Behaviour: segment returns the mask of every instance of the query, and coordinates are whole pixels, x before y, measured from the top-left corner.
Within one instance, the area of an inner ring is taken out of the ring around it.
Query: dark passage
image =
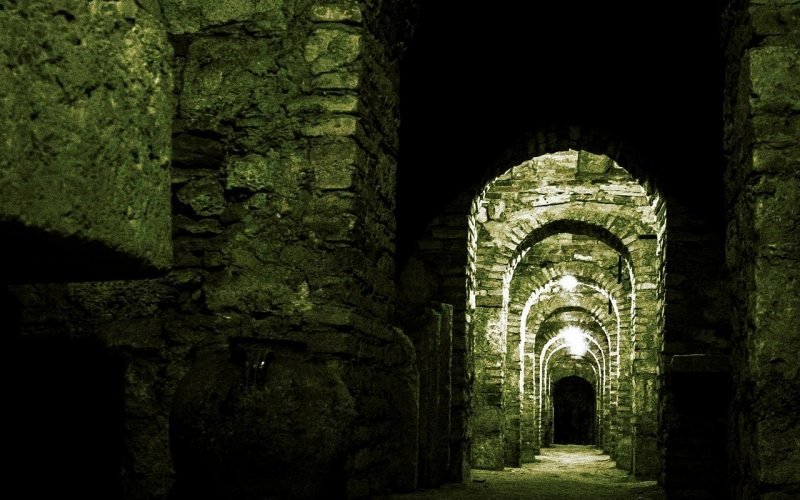
[[[11,490],[19,492],[20,498],[120,498],[122,493],[122,479],[120,475],[120,459],[123,442],[122,431],[122,365],[96,344],[51,338],[40,339],[15,337],[5,358],[6,365],[15,375],[14,382],[8,385],[5,413],[13,430],[6,448],[12,463],[9,476]]]
[[[571,376],[562,379],[555,383],[553,391],[554,419],[554,441],[558,444],[594,444],[595,398],[594,390],[590,383],[581,377]]]

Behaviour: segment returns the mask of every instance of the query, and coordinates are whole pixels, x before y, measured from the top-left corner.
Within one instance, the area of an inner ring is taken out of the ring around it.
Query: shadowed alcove
[[[590,382],[580,377],[574,376],[567,376],[555,382],[553,388],[553,442],[557,444],[595,444],[595,390]]]

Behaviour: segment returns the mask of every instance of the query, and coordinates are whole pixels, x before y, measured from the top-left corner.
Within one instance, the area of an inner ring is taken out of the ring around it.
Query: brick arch
[[[475,343],[484,351],[475,351],[476,369],[475,378],[476,395],[483,397],[485,401],[495,398],[501,401],[501,409],[509,392],[502,386],[513,381],[504,378],[507,349],[508,291],[515,267],[525,255],[527,249],[522,247],[559,232],[573,232],[602,238],[613,248],[618,249],[625,260],[634,299],[641,293],[651,296],[642,303],[655,306],[658,302],[654,292],[660,277],[654,266],[646,265],[655,261],[656,248],[654,240],[640,240],[638,235],[643,225],[607,212],[599,218],[602,225],[581,221],[552,220],[535,229],[531,229],[537,222],[524,218],[511,231],[518,243],[508,242],[500,248],[499,255],[495,257],[493,272],[479,278],[478,290],[485,293],[492,300],[480,301],[475,310],[473,326]],[[630,427],[637,424],[636,418],[644,418],[643,422],[653,422],[656,418],[638,417],[643,410],[637,408],[637,400],[640,408],[647,408],[647,400],[658,382],[651,375],[645,375],[644,383],[640,384],[638,392],[631,388],[631,418],[619,420],[620,435],[630,436]],[[631,314],[637,313],[637,326],[642,343],[652,352],[656,349],[655,337],[657,326],[652,326],[652,320],[658,316],[657,310],[650,311],[646,308],[636,309],[636,300],[631,300]],[[654,442],[654,430],[648,433],[640,442],[641,446],[633,452],[645,457],[653,454],[648,449]],[[482,253],[479,245],[478,269],[487,268],[486,264],[481,262]],[[636,329],[631,329],[631,342],[635,347],[637,339]],[[502,423],[498,423],[501,446],[504,440]],[[631,372],[631,385],[635,388],[635,372]],[[627,398],[627,387],[618,393]],[[629,467],[632,462],[622,460],[623,467]],[[506,262],[505,273],[497,272],[504,268],[502,262]],[[476,407],[483,402],[476,396]],[[607,228],[621,232],[621,237]],[[491,437],[477,436],[488,441]],[[511,406],[516,406],[515,401],[510,401]],[[620,454],[627,454],[628,450],[623,450]],[[651,368],[642,369],[655,371],[655,367]],[[486,287],[492,282],[495,287]],[[598,306],[597,314],[602,314]],[[654,354],[649,357],[655,361]]]
[[[491,165],[477,185],[481,188],[507,171],[511,165],[518,165],[534,157],[570,150],[585,151],[610,158],[627,171],[633,180],[637,181],[643,187],[648,198],[657,194],[656,181],[647,172],[645,165],[659,164],[662,158],[655,155],[644,156],[635,142],[627,138],[609,133],[605,130],[581,124],[571,125],[551,125],[525,131],[509,140],[508,146],[499,151]]]
[[[591,286],[608,297],[612,304],[613,313],[617,321],[617,327],[609,332],[615,353],[619,353],[622,335],[623,344],[627,344],[627,336],[621,334],[628,331],[630,319],[628,315],[630,308],[628,295],[624,292],[622,284],[616,282],[614,278],[608,275],[607,271],[593,263],[572,261],[564,262],[542,269],[531,276],[526,274],[524,279],[519,279],[512,281],[512,289],[508,320],[508,332],[509,342],[519,341],[526,342],[528,337],[526,329],[528,315],[531,307],[545,288],[567,274],[577,277],[580,283]],[[619,361],[614,359],[615,364]]]
[[[513,320],[517,320],[517,326],[521,326],[521,319],[524,313],[526,315],[532,304],[545,289],[565,275],[575,276],[581,284],[588,285],[605,294],[611,301],[616,316],[620,317],[620,311],[625,311],[627,307],[627,296],[624,292],[622,283],[620,283],[603,268],[592,262],[568,261],[570,262],[560,262],[554,265],[543,268],[534,273],[526,273],[523,279],[514,279],[511,284],[509,311],[509,326]],[[520,330],[520,336],[524,337],[524,332]]]
[[[590,383],[595,394],[596,404],[595,418],[596,434],[596,440],[595,444],[607,449],[608,433],[608,420],[610,416],[604,409],[607,405],[604,400],[603,390],[598,390],[599,382],[599,375],[595,366],[584,360],[577,362],[563,354],[563,350],[555,354],[549,363],[549,382],[546,386],[547,392],[544,398],[547,405],[551,404],[551,394],[550,389],[562,379],[571,376],[581,377]]]
[[[598,368],[603,375],[603,389],[605,390],[606,386],[607,374],[609,366],[608,359],[608,355],[602,344],[598,341],[596,337],[588,332],[584,331],[584,337],[588,340],[587,345],[587,352],[598,364]],[[558,344],[556,335],[549,338],[547,342],[543,344],[539,356],[540,361],[536,371],[540,377],[544,374],[546,377],[548,361],[554,352],[560,349],[563,345]]]
[[[556,376],[551,377],[551,381],[555,383],[564,378],[571,376],[577,376],[585,379],[592,384],[596,391],[596,381],[592,381],[587,375],[587,373],[577,370],[577,368],[585,368],[587,363],[574,363],[574,366],[567,366],[573,364],[572,362],[559,365],[557,364],[562,360],[553,361],[553,370],[563,369],[562,373]],[[593,371],[592,376],[596,378],[596,374]]]
[[[551,363],[556,356],[563,356],[567,346],[562,345],[541,353],[544,360],[544,368],[540,373],[540,391],[537,398],[538,410],[534,412],[533,422],[538,431],[537,444],[542,445],[549,444],[543,435],[543,426],[544,416],[549,414],[548,408],[551,403],[550,398],[550,389],[552,382],[550,375],[552,370]],[[600,424],[600,435],[597,442],[601,442],[607,430],[603,428],[608,421],[609,414],[607,410],[608,406],[605,402],[608,397],[608,389],[607,375],[604,374],[598,358],[593,353],[591,358],[582,358],[595,369],[597,382],[594,386],[598,402],[596,414],[598,424]],[[595,364],[591,365],[593,360]]]
[[[563,214],[550,214],[546,211],[535,219],[523,218],[508,231],[510,234],[509,243],[514,246],[504,245],[507,250],[503,253],[507,258],[507,262],[514,262],[532,246],[547,237],[560,233],[568,233],[592,237],[614,249],[618,252],[628,261],[631,256],[631,244],[638,239],[638,235],[652,233],[653,229],[647,225],[630,217],[630,210],[626,208],[603,214],[582,214],[588,204],[581,204],[581,211],[576,211],[575,216],[580,218],[563,218]]]
[[[594,390],[598,401],[597,402],[596,413],[599,426],[597,440],[597,444],[601,444],[604,437],[604,433],[602,428],[602,424],[605,417],[602,413],[602,395],[598,388],[599,383],[597,369],[592,363],[586,360],[574,360],[562,354],[565,351],[560,351],[550,360],[551,385],[566,377],[575,376],[583,378],[589,382]]]
[[[478,270],[478,226],[479,196],[486,188],[489,182],[508,171],[510,166],[517,165],[541,155],[574,149],[606,155],[623,168],[642,186],[659,223],[657,230],[662,257],[666,231],[664,224],[664,202],[657,189],[657,185],[647,173],[649,168],[664,161],[660,151],[649,150],[646,154],[639,154],[635,141],[589,127],[571,126],[551,126],[530,131],[507,142],[508,146],[500,147],[494,160],[483,170],[484,175],[456,196],[428,226],[419,240],[416,254],[428,265],[437,287],[433,295],[436,300],[453,304],[454,362],[465,368],[453,372],[454,389],[472,404],[462,407],[453,407],[455,421],[475,421],[480,406],[497,399],[496,391],[479,381],[484,374],[476,362],[480,354],[476,348],[481,341],[482,331],[490,319],[491,309],[478,307],[479,303],[492,308],[502,305],[502,287],[498,297],[489,297],[485,289],[482,296],[478,296],[477,275],[482,272],[499,272],[491,266],[498,265],[502,274],[508,262],[490,262],[482,270]],[[473,428],[471,441],[467,436],[471,433],[465,426],[455,432],[463,437],[453,441],[454,450],[476,449],[482,446],[475,438],[477,431]],[[642,324],[657,324],[663,327],[663,318],[640,317]],[[482,464],[477,459],[471,465],[496,467],[497,463]],[[635,304],[631,301],[629,310],[634,312]],[[471,420],[466,417],[470,414],[475,417]],[[643,327],[636,326],[637,332]],[[496,434],[499,429],[491,429]]]
[[[478,246],[477,265],[478,270],[476,288],[479,296],[475,306],[500,307],[501,316],[498,320],[503,331],[507,317],[507,312],[509,288],[518,264],[535,243],[555,234],[568,233],[591,236],[617,250],[626,262],[626,267],[629,271],[629,278],[632,284],[638,267],[631,255],[632,249],[637,255],[642,247],[639,243],[638,234],[645,234],[648,230],[647,226],[618,214],[609,213],[596,217],[593,223],[581,220],[561,219],[556,216],[546,214],[535,220],[524,218],[506,232],[510,239],[494,250]]]
[[[552,381],[549,375],[551,368],[551,363],[557,354],[563,357],[566,346],[561,345],[557,346],[553,343],[554,347],[543,352],[541,356],[545,359],[544,368],[542,371],[543,378],[541,384],[545,391],[542,396],[545,395],[550,382]],[[589,357],[584,357],[582,358],[590,364],[594,361],[594,367],[598,370],[597,372],[599,380],[598,385],[601,389],[597,394],[604,394],[606,384],[601,363],[602,359],[598,358],[596,354],[593,354]]]
[[[610,280],[597,278],[573,267],[563,266],[570,269],[563,274],[556,274],[546,280],[532,280],[524,288],[524,293],[529,294],[526,301],[511,301],[509,316],[509,337],[513,336],[528,343],[536,343],[535,335],[529,336],[527,328],[530,310],[542,292],[546,287],[560,279],[565,273],[576,277],[585,286],[589,286],[605,297],[612,303],[612,313],[617,328],[611,328],[608,333],[612,351],[617,356],[627,342],[625,333],[629,329],[629,320],[625,314],[619,314],[629,308],[627,295],[622,292],[622,286]],[[530,336],[532,342],[527,341]],[[613,287],[610,291],[607,287]]]
[[[589,310],[581,306],[564,308],[557,312],[546,315],[542,322],[537,325],[537,330],[540,330],[558,314],[565,312],[580,312],[592,319],[582,324],[587,328],[583,329],[587,338],[589,350],[598,352],[600,356],[597,360],[601,361],[603,377],[606,382],[603,386],[603,391],[610,390],[610,382],[612,363],[612,355],[608,343],[602,341],[607,339],[604,325],[595,318]],[[543,358],[547,356],[548,350],[552,350],[557,345],[555,341],[558,334],[555,328],[549,335],[539,335],[540,342],[538,350],[534,345],[530,350],[535,361],[531,369],[533,376],[532,380],[535,391],[542,375],[548,368],[542,364]],[[573,325],[577,326],[582,323],[570,321],[564,325]]]
[[[506,401],[504,447],[509,465],[515,465],[520,457],[535,457],[540,441],[539,432],[533,433],[521,428],[521,422],[525,421],[531,430],[535,424],[538,430],[538,403],[532,404],[522,398],[522,393],[531,396],[535,399],[542,390],[538,387],[539,377],[539,360],[534,361],[538,354],[526,346],[520,346],[520,354],[529,361],[526,363],[512,357],[513,350],[509,350],[505,373],[506,381],[504,392]],[[612,366],[607,334],[597,324],[598,318],[591,318],[587,307],[576,304],[565,304],[554,299],[561,307],[546,309],[552,313],[543,315],[543,321],[552,320],[561,312],[584,312],[592,324],[584,324],[586,330],[592,332],[595,344],[589,341],[591,353],[598,361],[598,376],[605,382],[598,385],[604,388],[604,394],[608,392],[606,379]],[[522,377],[522,392],[513,388],[520,388],[519,377]]]
[[[531,345],[525,349],[533,355],[525,357],[529,360],[530,368],[526,367],[526,372],[531,372],[531,376],[524,380],[527,393],[533,394],[536,405],[521,408],[520,420],[527,422],[539,429],[534,435],[528,436],[529,445],[534,453],[542,443],[542,437],[540,428],[542,411],[542,381],[541,351]],[[602,318],[584,305],[577,305],[563,304],[563,301],[554,300],[553,303],[562,303],[558,306],[554,307],[543,304],[538,304],[538,308],[533,311],[536,319],[535,327],[538,331],[546,322],[562,312],[582,312],[590,319],[587,330],[595,332],[595,337],[608,338],[605,332],[607,328]],[[608,344],[604,343],[604,349],[605,353],[600,355],[606,358],[606,369],[603,377],[605,383],[599,384],[602,400],[607,402],[618,385],[611,369],[615,365]],[[615,411],[608,404],[604,404],[599,407],[598,412],[603,412],[603,435],[612,437],[617,427],[611,423],[615,417]],[[613,448],[613,442],[604,442],[604,448],[609,449]],[[541,335],[537,335],[540,342],[544,339]],[[556,336],[550,335],[548,340]],[[597,326],[592,327],[592,323]]]
[[[637,294],[653,295],[648,290],[658,287],[659,275],[651,264],[663,240],[654,212],[644,221],[641,213],[634,205],[620,206],[594,202],[590,200],[576,201],[569,195],[568,200],[555,208],[511,203],[505,212],[492,215],[479,226],[475,217],[470,219],[475,226],[475,281],[467,280],[474,285],[475,301],[470,301],[472,342],[475,365],[475,413],[482,422],[492,419],[483,417],[496,412],[492,407],[499,401],[501,416],[508,391],[503,387],[514,380],[504,377],[509,350],[508,339],[510,288],[517,266],[534,244],[554,234],[567,233],[588,236],[604,243],[618,252],[624,261],[632,291],[631,310],[631,343],[635,346],[637,342],[651,351],[655,350],[657,329],[649,326],[659,316],[659,312],[636,306]],[[503,426],[501,418],[494,429],[474,433],[481,455],[476,466],[498,467],[497,453],[484,453],[483,450],[497,450],[499,436],[502,443]],[[497,184],[498,191],[487,188],[484,194],[494,200],[512,185]],[[647,389],[638,391],[639,407],[648,411]],[[649,376],[642,388],[654,388],[653,378]],[[658,304],[651,296],[638,305]],[[647,355],[648,362],[660,362],[654,355]],[[650,373],[651,367],[643,367],[643,373]],[[648,241],[641,240],[640,235],[648,235]],[[644,211],[653,210],[652,202]],[[634,323],[634,313],[640,321]],[[507,220],[500,223],[504,213]],[[481,463],[485,456],[487,464]]]
[[[605,291],[612,300],[614,318],[618,319],[617,328],[610,328],[613,355],[610,360],[610,387],[613,403],[606,421],[608,425],[604,433],[606,451],[613,451],[619,425],[616,420],[616,408],[617,396],[621,391],[623,399],[628,397],[630,390],[626,383],[619,385],[620,363],[618,352],[629,352],[630,307],[628,295],[621,284],[607,270],[593,262],[570,261],[563,262],[520,275],[512,282],[512,289],[508,320],[507,341],[511,347],[518,342],[533,341],[533,336],[522,331],[523,313],[527,324],[527,313],[542,290],[565,274],[573,275],[581,282]],[[535,365],[534,356],[530,354],[533,347],[526,347],[527,354],[518,355],[516,351],[509,348],[506,358],[506,379],[511,380],[513,385],[523,373],[529,373]],[[522,448],[519,453],[525,457],[535,457],[537,440],[534,436],[525,434],[522,428]],[[532,408],[521,403],[520,408],[520,418],[533,425]],[[523,394],[531,394],[535,392],[532,375],[523,380]],[[507,401],[509,410],[515,412],[518,400],[517,396],[510,396]],[[511,428],[512,438],[516,438],[514,426],[516,419],[509,419],[507,426]]]
[[[617,442],[622,435],[628,436],[630,432],[629,426],[617,420],[617,415],[619,400],[627,401],[631,393],[630,381],[625,378],[629,376],[631,368],[630,363],[626,362],[627,357],[621,358],[615,350],[609,349],[610,359],[608,383],[604,388],[604,401],[608,402],[599,411],[604,412],[603,443],[604,449],[614,455]],[[552,301],[550,305],[537,304],[534,308],[530,321],[533,331],[539,330],[544,323],[555,314],[564,311],[583,311],[596,324],[602,326],[605,330],[609,330],[607,325],[612,319],[607,315],[607,310],[597,303],[594,309],[588,309],[584,306],[564,305],[554,306]],[[539,372],[537,368],[540,362],[537,355],[539,350],[536,346],[543,345],[544,340],[539,334],[530,337],[526,350],[535,354],[525,358],[531,366],[530,370],[526,366],[526,371],[533,371],[532,379],[525,387],[528,393],[535,393],[540,390],[539,385]],[[527,408],[533,415],[523,415],[522,419],[538,424],[540,408]],[[538,435],[531,439],[534,448],[539,445]],[[628,352],[630,344],[626,341],[622,349],[623,353]]]
[[[608,314],[606,302],[593,297],[571,297],[567,299],[560,296],[555,296],[542,301],[537,301],[530,310],[534,314],[529,314],[528,322],[531,326],[530,330],[533,334],[530,339],[526,339],[527,345],[534,349],[543,345],[543,339],[537,333],[543,324],[560,314],[570,312],[585,314],[587,318],[597,326],[602,333],[601,337],[607,349],[611,352],[613,326],[616,322],[616,317]]]

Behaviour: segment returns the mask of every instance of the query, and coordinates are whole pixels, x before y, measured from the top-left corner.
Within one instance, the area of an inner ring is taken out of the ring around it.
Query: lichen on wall
[[[800,310],[796,301],[800,293],[800,241],[797,237],[800,201],[800,189],[797,140],[800,69],[800,11],[794,1],[754,1],[726,2],[724,13],[724,41],[726,60],[725,130],[727,226],[726,258],[733,284],[733,367],[735,392],[733,410],[730,475],[738,480],[731,486],[734,496],[754,498],[784,498],[800,494],[800,450],[792,444],[800,434],[796,408],[800,392],[797,375],[799,340],[796,327]]]
[[[125,411],[122,434],[127,446],[122,465],[126,494],[135,498],[187,495],[198,488],[247,495],[286,495],[296,481],[309,481],[307,493],[361,496],[388,489],[412,489],[416,482],[417,422],[417,375],[412,342],[394,324],[394,200],[398,122],[398,60],[406,32],[383,20],[387,15],[403,15],[414,6],[392,2],[231,1],[202,3],[166,0],[141,2],[158,25],[167,29],[174,54],[169,70],[174,74],[174,104],[157,110],[159,119],[172,127],[172,223],[173,267],[162,277],[149,280],[17,286],[15,292],[23,307],[23,335],[49,335],[66,330],[94,340],[125,359]],[[236,400],[251,421],[237,420],[218,405],[217,391],[241,391],[237,379],[267,381]],[[228,475],[207,475],[201,458],[232,456]],[[283,471],[281,481],[238,477],[257,464]],[[307,460],[318,444],[303,437],[325,435],[333,452]],[[204,438],[210,434],[229,444],[224,451]],[[239,438],[225,441],[222,429],[234,429]],[[272,444],[261,443],[260,432],[271,434]],[[314,413],[310,407],[330,405],[330,411]],[[197,456],[199,460],[171,460],[175,457]],[[248,445],[265,448],[249,455]],[[286,454],[265,450],[285,446]],[[281,411],[269,408],[281,399]],[[257,417],[265,408],[271,418]]]
[[[38,232],[61,241],[74,241],[76,255],[69,257],[84,275],[91,276],[99,261],[88,262],[80,256],[81,248],[103,248],[101,255],[119,256],[143,268],[165,269],[171,262],[169,191],[170,133],[172,101],[171,51],[162,22],[132,1],[64,1],[6,3],[0,11],[0,93],[0,120],[5,134],[0,149],[0,219],[6,227],[23,227],[32,234]],[[126,270],[114,270],[110,274],[125,275]],[[25,275],[25,270],[11,272]]]

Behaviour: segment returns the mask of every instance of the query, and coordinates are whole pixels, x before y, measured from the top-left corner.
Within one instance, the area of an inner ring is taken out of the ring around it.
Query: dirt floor
[[[662,500],[666,497],[655,481],[638,481],[626,472],[616,468],[613,460],[594,447],[575,445],[555,445],[550,448],[544,448],[535,463],[525,464],[520,468],[507,468],[502,471],[473,470],[471,482],[464,484],[450,484],[434,490],[427,490],[390,497],[397,500],[436,499],[617,499],[621,500],[632,499]]]

